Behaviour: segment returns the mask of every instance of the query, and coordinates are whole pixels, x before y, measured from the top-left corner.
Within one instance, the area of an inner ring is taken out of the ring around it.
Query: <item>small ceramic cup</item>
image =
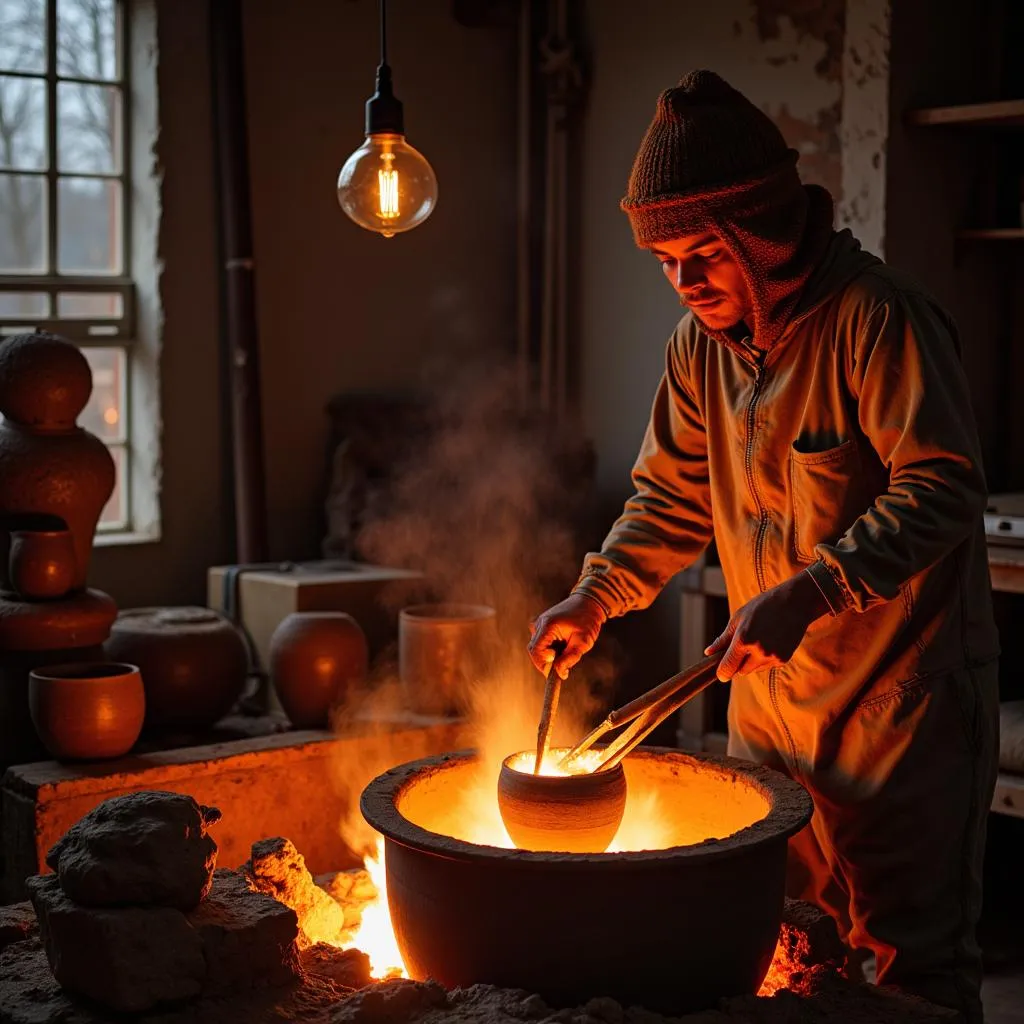
[[[62,760],[96,760],[120,757],[130,750],[140,735],[145,714],[145,700],[142,679],[138,668],[130,663],[88,662],[39,667],[29,673],[29,707],[32,720],[40,739],[53,756]]]
[[[41,530],[37,531],[12,531],[9,558],[9,573],[11,584],[17,593],[26,600],[43,600],[59,598],[67,594],[73,585],[76,563],[72,532],[65,530]]]

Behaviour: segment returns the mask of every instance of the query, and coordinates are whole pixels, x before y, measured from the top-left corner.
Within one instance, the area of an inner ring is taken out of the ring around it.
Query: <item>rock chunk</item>
[[[364,952],[353,948],[343,951],[334,946],[323,944],[315,944],[300,954],[300,964],[304,974],[327,980],[341,988],[350,990],[363,988],[371,983],[371,968],[369,958]]]
[[[23,941],[36,935],[38,931],[36,916],[30,902],[0,906],[0,951],[14,943]]]
[[[169,907],[84,907],[75,903],[63,892],[56,877],[49,875],[32,877],[25,882],[38,918],[46,956],[54,976],[64,989],[120,1012],[140,1012],[163,1002],[190,998],[199,994],[207,971],[202,940],[181,912]]]
[[[187,911],[197,906],[210,889],[217,848],[207,829],[221,817],[219,809],[200,806],[191,796],[161,791],[148,791],[108,799],[80,819],[50,850],[45,861],[58,875],[63,892],[78,904],[95,907],[158,906]]]
[[[344,1000],[330,1014],[330,1024],[405,1024],[432,1010],[447,1008],[449,996],[440,985],[430,981],[424,983],[404,980],[396,980],[379,984],[360,990]]]
[[[344,912],[334,898],[315,884],[302,856],[289,839],[278,837],[259,841],[253,844],[249,861],[244,864],[242,870],[253,888],[272,897],[296,912],[299,928],[299,948],[303,949],[318,943],[340,944],[343,940],[346,924]]]
[[[758,995],[767,997],[785,989],[803,995],[813,995],[826,980],[845,970],[847,951],[840,938],[833,919],[813,905],[803,901],[786,899],[778,942],[773,959]]]
[[[243,875],[223,868],[215,872],[210,892],[200,905],[187,915],[187,920],[199,938],[207,969],[203,992],[208,995],[234,993],[248,989],[287,984],[298,974],[295,946],[298,930],[295,912],[271,897],[251,889]]]

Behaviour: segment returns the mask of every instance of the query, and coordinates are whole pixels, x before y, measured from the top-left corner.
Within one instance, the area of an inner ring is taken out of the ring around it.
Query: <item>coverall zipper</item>
[[[754,441],[756,421],[756,410],[764,378],[764,354],[759,352],[756,356],[752,355],[755,378],[750,403],[748,407],[745,463],[748,485],[759,516],[758,529],[755,537],[754,560],[756,578],[760,593],[766,589],[764,574],[761,560],[763,543],[768,521],[768,512],[763,506],[757,489],[754,472]]]
[[[769,520],[768,511],[763,505],[756,486],[754,471],[754,442],[756,422],[756,410],[764,379],[764,353],[759,352],[750,356],[753,363],[755,378],[747,417],[746,466],[748,485],[759,516],[758,529],[755,537],[754,564],[759,591],[763,593],[767,589],[762,562],[763,546]],[[786,737],[794,769],[797,762],[796,747],[792,734],[782,714],[778,696],[776,669],[772,668],[769,672],[768,687],[771,704]]]

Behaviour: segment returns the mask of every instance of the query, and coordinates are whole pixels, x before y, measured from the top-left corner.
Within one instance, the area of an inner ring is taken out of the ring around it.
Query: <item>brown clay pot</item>
[[[290,721],[298,728],[325,728],[328,724],[331,709],[341,701],[348,690],[365,682],[368,673],[369,655],[365,634],[353,618],[345,613],[333,611],[292,612],[276,628],[270,640],[270,671],[274,686],[282,706]]]
[[[0,516],[13,522],[19,519],[58,519],[71,532],[75,554],[71,589],[78,590],[85,586],[96,524],[115,484],[115,466],[109,451],[100,440],[75,424],[92,390],[91,370],[78,347],[52,334],[38,333],[10,337],[0,342],[0,477]]]
[[[399,614],[399,672],[408,708],[422,714],[454,714],[464,709],[469,687],[485,674],[495,638],[495,610],[487,606],[462,604],[422,604],[404,608]]]
[[[228,713],[243,691],[248,674],[248,652],[241,634],[225,616],[207,608],[183,606],[138,608],[122,611],[115,621],[105,646],[108,659],[139,665],[146,694],[146,729],[186,728],[205,729]]]
[[[145,713],[145,698],[140,672],[134,664],[102,663],[74,663],[34,669],[29,675],[29,707],[32,721],[42,742],[55,758],[70,760],[94,760],[121,757],[130,750],[140,735]]]
[[[602,853],[610,845],[621,823],[627,800],[626,777],[621,763],[608,771],[564,776],[533,775],[531,770],[520,770],[513,766],[523,754],[514,754],[504,760],[499,776],[498,797],[499,810],[509,836],[518,848],[524,850],[579,853]]]
[[[11,584],[20,597],[28,601],[53,599],[63,597],[71,590],[75,576],[75,553],[73,535],[67,530],[41,530],[37,531],[12,531],[9,558],[9,571]]]

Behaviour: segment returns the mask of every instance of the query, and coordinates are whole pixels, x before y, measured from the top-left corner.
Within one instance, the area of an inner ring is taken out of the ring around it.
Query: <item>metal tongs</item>
[[[614,768],[659,725],[671,715],[677,712],[690,700],[717,680],[717,670],[724,652],[707,657],[696,665],[672,677],[608,715],[602,722],[560,760],[559,767],[569,771],[574,760],[585,753],[610,732],[628,723],[628,727],[603,750],[594,773]]]

